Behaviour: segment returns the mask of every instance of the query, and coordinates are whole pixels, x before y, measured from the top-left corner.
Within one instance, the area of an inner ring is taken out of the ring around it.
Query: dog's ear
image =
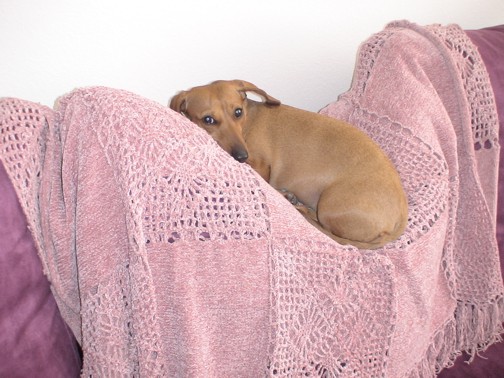
[[[187,109],[187,91],[181,91],[171,99],[170,104],[170,108],[175,111],[185,115],[185,113]]]
[[[240,80],[236,80],[232,81],[238,86],[238,91],[242,93],[246,96],[246,92],[251,92],[255,93],[264,99],[264,103],[271,106],[277,106],[281,104],[281,102],[275,98],[271,96],[266,92],[255,85],[249,82]]]

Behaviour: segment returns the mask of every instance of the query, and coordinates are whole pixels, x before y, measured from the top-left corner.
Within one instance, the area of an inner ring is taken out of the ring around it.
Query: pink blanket
[[[474,353],[497,340],[504,320],[504,301],[495,236],[496,170],[498,160],[497,119],[491,87],[479,54],[458,26],[423,28],[403,22],[394,23],[362,44],[351,89],[322,112],[350,121],[373,137],[396,163],[408,195],[411,219],[402,238],[375,252],[338,245],[308,224],[285,200],[246,165],[233,161],[207,134],[168,108],[127,92],[105,88],[79,89],[59,99],[56,111],[23,100],[2,99],[0,156],[16,188],[39,249],[39,253],[61,311],[82,346],[84,354],[84,376],[287,376],[300,375],[398,377],[432,376],[464,349]]]

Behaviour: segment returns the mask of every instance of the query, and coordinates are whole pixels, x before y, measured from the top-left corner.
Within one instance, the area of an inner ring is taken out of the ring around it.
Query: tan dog
[[[240,162],[247,162],[273,187],[286,193],[286,197],[293,202],[309,221],[341,244],[351,244],[359,248],[372,249],[377,248],[399,237],[404,230],[407,222],[407,201],[397,172],[390,161],[375,143],[362,131],[344,122],[284,105],[254,85],[244,81],[220,81],[181,92],[172,98],[170,107],[179,112],[208,132],[222,148]],[[265,102],[258,102],[247,99],[246,92],[254,92],[263,98]]]

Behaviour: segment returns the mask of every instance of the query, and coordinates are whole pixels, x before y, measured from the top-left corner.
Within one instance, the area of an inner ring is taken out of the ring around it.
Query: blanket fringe
[[[487,349],[492,344],[502,340],[501,334],[504,330],[503,326],[504,318],[504,297],[501,295],[492,302],[484,304],[476,305],[468,303],[458,303],[455,313],[457,323],[457,348],[466,352],[471,355],[470,363],[478,353]]]
[[[410,378],[416,378],[435,377],[444,366],[452,366],[458,354],[457,354],[452,351],[456,350],[457,340],[457,328],[454,319],[451,319],[435,334],[431,343],[421,361],[417,364],[416,369],[412,370],[408,376]]]
[[[478,304],[459,302],[454,313],[454,318],[450,320],[435,334],[427,351],[414,370],[407,375],[410,378],[416,378],[435,377],[443,369],[453,366],[455,359],[465,351],[471,357],[466,363],[471,363],[478,354],[486,349],[491,345],[502,340],[504,317],[504,297],[500,294],[492,303]]]

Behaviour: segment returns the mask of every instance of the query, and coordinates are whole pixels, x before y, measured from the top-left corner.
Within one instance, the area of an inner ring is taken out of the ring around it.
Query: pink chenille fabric
[[[348,377],[361,376],[414,377],[431,376],[452,362],[463,349],[473,354],[498,340],[504,315],[504,297],[495,232],[498,154],[498,117],[488,74],[474,45],[457,25],[424,27],[396,21],[363,43],[359,52],[352,88],[321,112],[345,120],[364,130],[385,150],[398,169],[409,200],[409,222],[400,239],[372,252],[338,244],[314,228],[279,194],[246,165],[233,160],[201,129],[165,106],[126,91],[100,87],[80,88],[60,98],[53,113],[28,100],[2,99],[1,156],[22,205],[61,314],[83,348],[84,376],[279,376],[315,375]],[[50,122],[38,122],[31,115],[48,112]]]

